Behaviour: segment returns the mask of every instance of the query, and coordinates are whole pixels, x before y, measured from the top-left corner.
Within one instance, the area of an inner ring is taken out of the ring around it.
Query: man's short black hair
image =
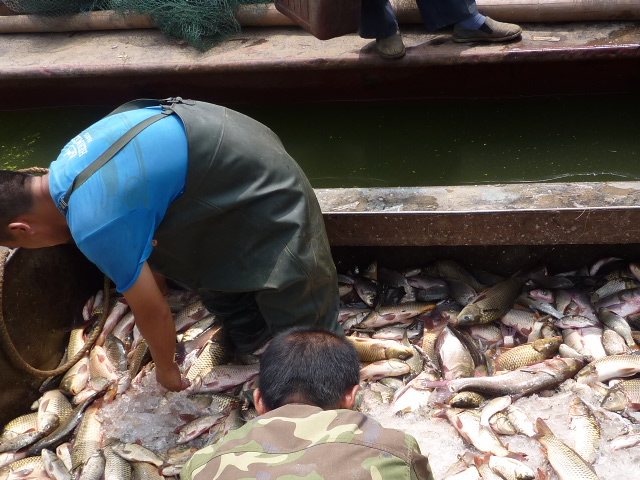
[[[33,200],[30,188],[30,183],[33,176],[20,172],[5,170],[0,170],[0,242],[12,239],[7,226],[18,217],[30,211],[33,205]]]
[[[297,327],[283,332],[273,339],[261,357],[259,382],[263,400],[267,408],[272,410],[289,403],[303,403],[315,405],[323,409],[336,408],[347,391],[360,382],[360,365],[358,355],[354,347],[342,337],[323,329]]]

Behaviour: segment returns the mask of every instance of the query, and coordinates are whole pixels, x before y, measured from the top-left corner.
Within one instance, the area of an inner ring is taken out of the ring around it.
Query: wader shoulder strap
[[[150,117],[136,125],[129,130],[95,160],[76,176],[70,187],[65,194],[60,200],[58,205],[62,212],[66,214],[68,208],[68,204],[71,194],[78,188],[97,171],[109,161],[125,146],[137,135],[146,128],[157,121],[174,113],[172,109],[164,108],[162,113]]]

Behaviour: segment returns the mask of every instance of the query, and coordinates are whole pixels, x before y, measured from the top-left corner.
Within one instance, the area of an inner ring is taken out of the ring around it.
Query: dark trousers
[[[472,17],[478,13],[475,0],[415,0],[420,11],[426,31],[433,31],[454,24]],[[365,38],[385,38],[394,34],[398,29],[397,18],[388,0],[362,0],[361,7],[361,14],[360,37]]]
[[[255,292],[245,292],[237,293],[203,290],[199,292],[203,302],[208,311],[217,315],[222,321],[225,330],[237,354],[251,354],[275,334],[295,326],[305,326],[325,329],[343,335],[342,327],[336,322],[338,302],[337,281],[326,282],[321,275],[311,280],[312,288],[308,278],[302,277],[296,278],[292,274],[291,283],[279,289],[272,289]],[[313,295],[310,290],[314,290]]]

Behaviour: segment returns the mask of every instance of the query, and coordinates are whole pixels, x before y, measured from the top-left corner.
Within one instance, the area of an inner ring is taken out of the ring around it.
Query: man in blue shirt
[[[72,242],[115,283],[134,313],[137,325],[148,344],[155,363],[157,381],[170,390],[179,390],[188,386],[175,363],[175,325],[164,295],[167,277],[199,293],[206,307],[221,318],[238,355],[250,354],[274,334],[293,325],[309,325],[339,331],[337,281],[320,210],[312,188],[300,168],[286,152],[276,135],[262,124],[229,109],[202,102],[173,99],[165,101],[131,101],[73,138],[51,165],[49,174],[40,177],[0,171],[0,244],[10,247],[38,248]],[[131,140],[120,140],[129,133]]]

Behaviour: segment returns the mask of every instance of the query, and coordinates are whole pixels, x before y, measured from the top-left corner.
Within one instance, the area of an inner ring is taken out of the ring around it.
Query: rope
[[[11,339],[4,320],[3,309],[3,301],[4,269],[9,250],[4,250],[0,252],[0,344],[12,363],[18,368],[34,376],[43,378],[60,375],[68,370],[82,358],[94,344],[98,337],[102,331],[109,313],[110,293],[110,280],[106,275],[104,282],[104,306],[102,316],[97,326],[93,330],[85,344],[75,356],[70,359],[64,364],[53,370],[40,370],[33,367],[26,362],[21,356],[17,350]]]
[[[19,172],[30,174],[45,174],[49,172],[49,168],[39,167],[31,167],[29,168],[16,170]]]

